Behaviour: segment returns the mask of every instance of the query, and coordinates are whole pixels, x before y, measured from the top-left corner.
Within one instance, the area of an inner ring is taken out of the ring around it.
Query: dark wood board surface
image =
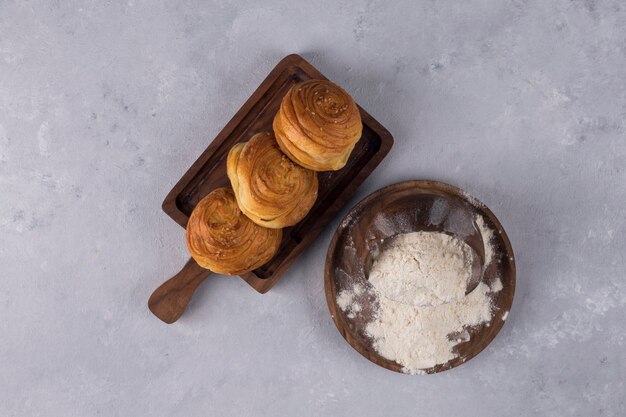
[[[482,281],[491,287],[499,277],[503,290],[490,294],[493,314],[491,321],[467,329],[470,339],[455,346],[456,357],[448,362],[425,370],[426,373],[436,373],[461,365],[481,352],[498,334],[512,305],[515,289],[515,262],[512,248],[506,233],[493,213],[475,198],[469,197],[462,190],[444,183],[423,180],[402,182],[385,187],[373,193],[357,204],[347,215],[339,226],[330,244],[325,267],[325,293],[331,315],[340,333],[351,346],[370,361],[393,371],[402,372],[401,365],[378,354],[373,346],[373,340],[367,336],[365,328],[375,315],[376,300],[366,293],[359,302],[363,309],[357,315],[350,317],[337,306],[337,294],[344,290],[350,290],[357,283],[366,287],[370,285],[367,279],[368,264],[374,248],[386,239],[398,234],[419,231],[436,231],[456,236],[470,245],[465,227],[459,221],[461,215],[471,218],[480,215],[487,226],[495,232],[492,241],[494,258],[484,270]],[[431,210],[439,211],[441,219],[433,224]]]
[[[229,185],[226,173],[226,157],[233,144],[246,141],[254,134],[263,131],[271,131],[273,119],[285,94],[292,85],[311,79],[327,79],[320,72],[300,56],[293,54],[280,61],[258,88],[177,183],[164,200],[162,208],[173,219],[184,228],[196,204],[214,188]],[[319,185],[318,199],[307,216],[295,226],[284,229],[283,238],[279,251],[267,264],[241,277],[260,293],[268,291],[286,271],[295,260],[313,241],[352,196],[358,187],[372,172],[387,154],[393,145],[392,135],[379,123],[359,106],[363,124],[363,133],[345,167],[338,171],[318,173]]]

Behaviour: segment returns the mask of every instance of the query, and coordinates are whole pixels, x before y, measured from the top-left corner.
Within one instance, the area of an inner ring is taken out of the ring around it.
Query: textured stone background
[[[623,416],[625,411],[626,210],[626,4],[622,1],[555,1],[389,2],[197,1],[0,1],[0,416],[274,416],[278,415]],[[346,344],[331,322],[323,296],[322,275],[325,252],[338,218],[269,294],[260,296],[240,280],[217,277],[202,287],[184,318],[174,326],[162,325],[145,307],[151,291],[186,262],[183,230],[159,210],[166,193],[280,59],[296,51],[345,88],[395,135],[396,143],[389,157],[360,189],[351,204],[383,185],[414,178],[438,179],[462,187],[488,204],[506,227],[517,255],[518,293],[504,330],[485,352],[458,369],[425,378],[397,375],[368,362]]]

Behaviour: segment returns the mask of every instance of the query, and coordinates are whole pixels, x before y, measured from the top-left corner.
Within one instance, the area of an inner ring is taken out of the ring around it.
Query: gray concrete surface
[[[1,1],[0,13],[0,416],[410,416],[621,416],[625,415],[626,331],[626,3],[622,1],[544,1],[402,2],[180,1]],[[393,133],[397,141],[388,158],[361,188],[350,205],[381,186],[406,179],[431,178],[459,185],[488,204],[504,224],[517,254],[518,293],[504,330],[482,354],[458,369],[427,377],[398,375],[369,363],[344,342],[330,319],[323,295],[322,275],[325,253],[338,217],[271,292],[261,297],[239,279],[217,277],[202,287],[183,320],[169,327],[150,315],[145,302],[153,289],[186,262],[183,230],[159,210],[165,194],[279,60],[293,51],[301,54],[346,89]]]

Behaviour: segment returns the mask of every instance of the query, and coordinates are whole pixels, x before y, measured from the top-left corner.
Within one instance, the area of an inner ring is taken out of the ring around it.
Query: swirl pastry
[[[359,111],[353,99],[342,89],[330,81],[320,80],[309,80],[292,87],[282,100],[280,108],[273,122],[273,128],[278,143],[282,151],[294,161],[302,166],[316,171],[339,170],[345,165],[356,143],[360,139],[362,131],[362,123]]]
[[[270,228],[280,228],[293,225],[305,217],[317,198],[318,184],[317,176],[315,172],[297,165],[282,153],[272,133],[263,132],[255,135],[247,142],[237,144],[230,150],[227,161],[227,174],[230,180],[240,208],[251,220],[259,225]]]
[[[243,214],[238,207],[233,191],[229,188],[219,188],[214,190],[201,200],[192,213],[187,224],[186,235],[186,241],[188,249],[195,261],[201,266],[214,272],[229,275],[240,274],[256,268],[264,264],[272,258],[278,249],[282,236],[282,230],[264,228],[254,223]]]

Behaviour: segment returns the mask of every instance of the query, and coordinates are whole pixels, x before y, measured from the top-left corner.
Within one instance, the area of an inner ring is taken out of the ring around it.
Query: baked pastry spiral
[[[362,123],[359,111],[353,99],[342,89],[332,82],[323,80],[309,80],[292,87],[282,100],[280,108],[273,122],[273,128],[278,143],[282,151],[294,161],[304,167],[317,171],[339,170],[345,165],[356,143],[360,139],[362,131]]]
[[[237,201],[242,212],[258,225],[271,228],[280,228],[293,225],[305,217],[317,198],[318,184],[317,176],[314,171],[301,167],[290,160],[280,149],[272,133],[263,132],[255,135],[247,142],[237,144],[230,150],[227,160],[227,174],[231,182]]]
[[[274,255],[278,249],[282,236],[282,230],[264,228],[254,223],[243,214],[238,207],[233,191],[229,188],[224,188],[215,189],[199,202],[190,216],[186,230],[186,241],[189,252],[195,261],[201,266],[214,272],[229,275],[241,274],[254,269],[268,262]]]

